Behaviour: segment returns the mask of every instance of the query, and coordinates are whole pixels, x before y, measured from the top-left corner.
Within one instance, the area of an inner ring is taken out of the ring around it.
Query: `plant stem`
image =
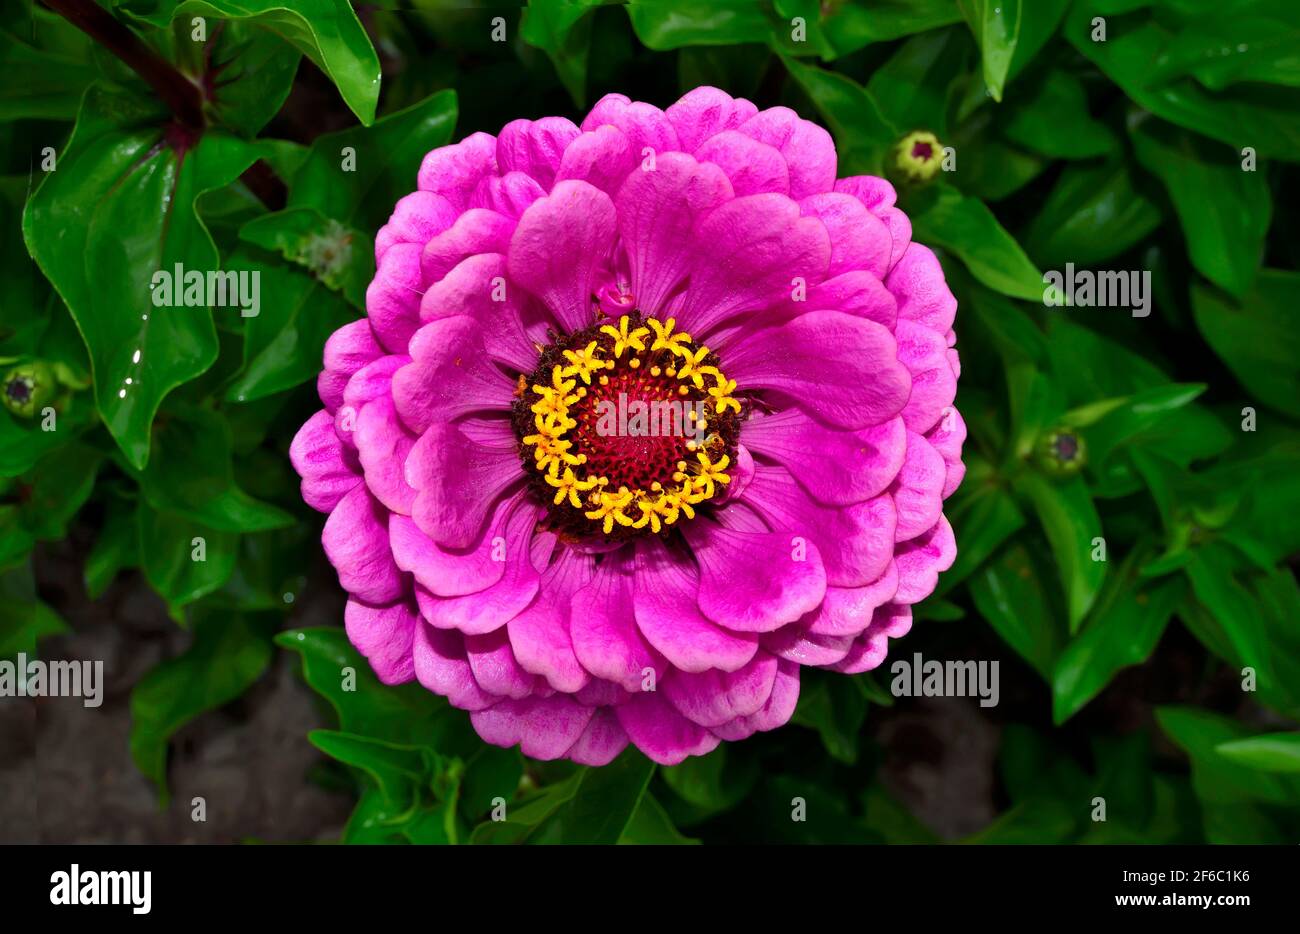
[[[201,131],[205,125],[203,110],[204,99],[201,88],[156,53],[133,32],[93,0],[44,0],[45,4],[113,53],[136,72],[157,94],[159,98],[171,111],[178,124],[190,131]]]

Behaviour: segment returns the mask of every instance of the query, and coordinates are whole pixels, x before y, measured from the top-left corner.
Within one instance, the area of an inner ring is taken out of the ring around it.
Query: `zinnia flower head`
[[[345,618],[349,637],[388,684],[414,679],[466,711],[483,739],[540,758],[606,764],[631,742],[657,762],[671,764],[789,720],[804,665],[854,674],[877,666],[956,552],[941,505],[961,481],[964,424],[952,405],[959,368],[952,326],[956,305],[932,251],[915,243],[890,183],[869,176],[836,179],[836,151],[826,131],[784,107],[760,111],[751,103],[703,86],[664,110],[614,94],[601,99],[580,126],[558,117],[510,122],[496,137],[479,133],[426,155],[417,184],[376,237],[377,272],[367,294],[367,318],[342,327],[327,344],[318,387],[324,407],[301,428],[290,450],[308,504],[328,514],[322,543],[350,597]]]

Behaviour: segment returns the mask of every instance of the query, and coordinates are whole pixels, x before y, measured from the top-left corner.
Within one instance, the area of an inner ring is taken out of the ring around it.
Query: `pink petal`
[[[515,120],[507,124],[498,135],[496,144],[498,170],[503,175],[511,171],[523,172],[532,177],[547,191],[551,188],[565,150],[578,136],[581,131],[570,121],[561,117],[546,117],[536,121]]]
[[[701,571],[698,604],[703,613],[718,624],[742,632],[768,632],[796,619],[817,606],[825,592],[826,574],[816,546],[786,532],[758,533],[728,529],[700,517],[684,526],[684,532],[693,549]]]
[[[479,635],[467,635],[465,639],[466,654],[475,679],[485,691],[517,699],[530,696],[535,686],[535,677],[523,669],[516,660],[505,626],[492,632]]]
[[[592,319],[592,300],[598,271],[606,261],[614,243],[616,224],[616,210],[608,195],[585,181],[557,182],[550,196],[537,200],[523,215],[509,245],[508,268],[512,279],[542,299],[563,328],[571,332],[586,326]]]
[[[714,164],[724,172],[737,196],[771,192],[788,196],[790,188],[789,172],[784,158],[776,149],[733,130],[728,130],[715,135],[696,150],[695,155],[700,162]]]
[[[566,757],[580,764],[592,766],[602,766],[607,764],[619,755],[628,744],[628,737],[612,708],[596,708],[584,732],[567,752]]]
[[[699,164],[690,156],[679,153],[667,153],[659,159],[654,172],[635,170],[621,188],[616,199],[619,229],[628,260],[631,283],[639,307],[645,314],[657,314],[673,291],[689,273],[696,257],[690,231],[698,219],[732,197],[731,187],[717,166]]]
[[[845,505],[873,497],[884,491],[895,478],[904,461],[906,430],[901,418],[893,418],[879,425],[855,431],[837,431],[823,426],[798,408],[791,408],[773,415],[755,414],[743,425],[742,436],[745,444],[754,451],[779,463],[788,469],[808,492],[821,502],[833,505]]]
[[[385,353],[376,338],[368,320],[364,318],[345,325],[336,331],[326,342],[324,349],[324,370],[319,376],[317,386],[319,395],[327,410],[333,413],[342,403],[344,390],[351,375]]]
[[[420,190],[434,192],[444,197],[459,211],[465,209],[469,198],[482,178],[497,174],[495,138],[485,133],[475,133],[459,143],[432,150],[424,158],[418,173],[418,186]]]
[[[747,100],[734,98],[717,88],[702,86],[691,90],[666,110],[666,115],[675,129],[681,150],[693,154],[696,149],[718,133],[737,128],[757,113],[757,107]]]
[[[611,552],[600,565],[592,581],[574,594],[571,606],[570,633],[577,658],[585,669],[596,677],[617,683],[630,692],[639,691],[647,674],[653,670],[656,681],[664,671],[663,661],[641,635],[634,617],[631,587],[633,575],[630,558],[619,552]]]
[[[295,469],[302,478],[301,491],[305,502],[314,509],[327,513],[333,510],[342,498],[361,483],[361,467],[353,450],[342,443],[334,429],[333,420],[328,411],[322,410],[311,417],[297,432],[290,447],[290,459]]]
[[[951,567],[957,552],[954,535],[946,517],[942,516],[933,528],[926,533],[899,546],[896,559],[899,576],[899,587],[893,599],[895,603],[911,605],[919,602],[932,593],[937,583],[938,573]]]
[[[486,178],[481,181],[469,201],[468,209],[481,208],[502,216],[516,223],[524,212],[532,203],[545,195],[545,189],[529,175],[521,171],[511,171],[503,176]]]
[[[898,575],[896,563],[892,559],[886,570],[876,581],[860,587],[846,588],[828,586],[826,595],[819,607],[800,621],[810,634],[826,636],[855,636],[860,633],[870,624],[874,610],[894,598],[898,585]]]
[[[482,208],[471,208],[460,215],[452,226],[427,242],[420,256],[421,274],[424,283],[431,284],[438,282],[466,258],[482,253],[504,253],[516,228],[516,222],[502,214]]]
[[[691,274],[691,287],[682,297],[681,307],[676,312],[681,327],[699,339],[737,312],[765,309],[790,297],[797,277],[811,283],[824,279],[830,256],[830,242],[825,226],[817,219],[800,217],[798,205],[783,195],[767,193],[733,199],[700,219],[694,233],[695,265]]]
[[[393,353],[404,353],[409,339],[419,324],[418,311],[423,285],[420,263],[421,245],[413,243],[397,243],[388,248],[379,264],[375,277],[367,288],[366,307],[370,324],[383,346]]]
[[[587,182],[614,198],[628,176],[639,163],[627,137],[613,125],[603,125],[591,131],[582,133],[564,152],[555,181],[578,180]]]
[[[790,168],[791,197],[797,200],[813,194],[831,191],[836,179],[837,159],[834,144],[829,133],[821,127],[798,116],[794,111],[784,107],[775,107],[758,113],[739,127],[739,132],[776,148],[785,158]]]
[[[416,493],[405,480],[405,463],[416,438],[398,418],[392,398],[386,395],[365,404],[358,415],[353,436],[360,462],[365,472],[366,484],[384,506],[396,513],[408,515],[413,507]]]
[[[955,399],[957,379],[948,360],[948,349],[939,333],[927,327],[901,318],[895,332],[898,359],[911,375],[911,395],[901,413],[910,431],[924,433],[932,429]]]
[[[367,658],[380,681],[391,685],[411,681],[415,676],[412,645],[419,617],[408,598],[388,606],[370,606],[354,598],[348,600],[344,615],[346,633],[353,645]]]
[[[908,372],[899,362],[894,336],[877,323],[835,311],[811,311],[780,327],[763,330],[728,350],[724,371],[742,387],[778,390],[833,428],[858,429],[881,424],[899,414],[907,403],[911,387]]]
[[[906,460],[889,490],[899,515],[895,537],[897,541],[904,541],[922,534],[936,523],[942,510],[942,490],[947,470],[942,456],[921,436],[913,432],[907,432]]]
[[[827,276],[834,276],[857,270],[867,271],[878,277],[884,277],[889,268],[892,243],[892,237],[886,225],[870,213],[857,199],[845,194],[829,192],[808,197],[799,202],[801,211],[806,216],[817,217],[827,228],[832,248]]]
[[[504,700],[487,709],[471,712],[471,721],[475,729],[486,742],[505,747],[520,745],[523,754],[532,758],[546,761],[560,758],[582,737],[593,715],[593,709],[578,703],[563,693],[544,698],[510,699]]]
[[[927,433],[926,437],[929,442],[943,457],[946,467],[946,474],[941,496],[946,500],[957,489],[965,475],[966,468],[961,459],[962,449],[967,433],[966,425],[956,408],[948,407],[944,412],[937,425]]]
[[[652,105],[641,102],[632,102],[622,94],[608,94],[597,103],[583,122],[581,127],[584,132],[593,131],[606,124],[614,126],[626,136],[636,157],[641,160],[646,154],[644,150],[648,148],[657,155],[680,148],[675,130],[664,113]]]
[[[716,625],[699,611],[697,604],[698,573],[689,558],[671,553],[658,538],[647,537],[637,543],[637,563],[633,592],[636,623],[645,639],[675,667],[686,672],[698,672],[713,668],[732,672],[748,663],[757,651],[758,637],[751,633],[735,633]]]
[[[427,289],[420,305],[421,321],[430,322],[449,317],[466,316],[472,319],[480,329],[485,350],[493,359],[506,364],[523,373],[530,373],[536,366],[539,352],[526,335],[520,309],[520,298],[507,286],[505,257],[499,253],[486,253],[468,257],[454,267],[440,280]]]
[[[509,621],[507,627],[516,657],[523,668],[544,678],[555,690],[571,694],[580,691],[591,679],[576,655],[570,633],[570,607],[573,593],[590,582],[595,572],[594,559],[567,548],[560,559],[543,573],[538,597],[530,606]]]
[[[777,673],[778,662],[774,655],[761,651],[747,664],[734,672],[706,671],[695,673],[676,671],[666,678],[662,688],[663,694],[683,716],[702,726],[717,727],[731,720],[757,713],[770,697]]]
[[[418,434],[435,424],[444,424],[466,415],[493,411],[510,412],[513,406],[515,384],[487,357],[479,325],[467,315],[435,320],[421,327],[411,342],[411,363],[397,372],[393,380],[392,392],[397,412],[405,423]]]
[[[327,556],[337,571],[341,586],[355,598],[374,605],[394,603],[405,591],[404,581],[389,549],[387,527],[388,512],[363,485],[359,485],[341,499],[327,520],[322,533],[322,544]]]
[[[398,243],[413,243],[421,246],[453,224],[460,212],[445,198],[430,191],[416,191],[404,197],[398,201],[388,222],[375,236],[375,257],[377,267],[390,247]]]
[[[475,680],[464,650],[464,638],[459,632],[439,630],[421,621],[415,628],[413,647],[415,676],[424,687],[446,698],[454,707],[471,711],[482,710],[495,704],[500,698],[484,691]]]
[[[649,758],[661,765],[676,765],[691,755],[704,755],[718,746],[719,739],[710,732],[685,718],[655,692],[643,692],[633,696],[627,703],[615,708],[618,720],[632,742]]]
[[[910,245],[886,278],[885,284],[898,300],[899,319],[916,322],[943,335],[951,329],[955,315],[957,303],[946,283],[941,265],[932,251],[916,243]]]
[[[755,713],[735,719],[712,729],[713,733],[726,741],[735,741],[746,738],[756,732],[772,730],[788,722],[796,709],[799,695],[799,665],[786,659],[779,659],[777,672],[770,695],[762,708]]]
[[[828,584],[849,587],[862,586],[878,578],[885,570],[893,554],[895,537],[896,511],[891,497],[884,495],[847,506],[822,506],[810,498],[784,468],[759,466],[743,500],[756,510],[775,532],[785,533],[785,537],[800,536],[816,544]]]
[[[411,516],[422,531],[446,548],[467,549],[476,542],[489,513],[509,487],[523,479],[515,435],[507,423],[495,428],[491,444],[469,437],[464,426],[434,425],[426,431],[412,449],[406,462],[406,480],[418,492]]]
[[[889,639],[902,637],[910,630],[912,622],[911,606],[903,606],[893,603],[888,603],[876,609],[869,627],[856,640],[844,658],[828,667],[845,674],[857,674],[876,668],[887,656]]]
[[[505,573],[506,520],[516,505],[516,498],[499,500],[479,540],[471,548],[455,551],[443,548],[426,535],[409,517],[397,515],[390,517],[389,532],[395,562],[403,570],[411,573],[416,581],[435,595],[447,597],[477,593],[497,583]]]

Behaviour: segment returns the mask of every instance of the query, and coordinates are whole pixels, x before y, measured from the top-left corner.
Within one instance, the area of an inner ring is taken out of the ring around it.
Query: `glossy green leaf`
[[[1137,156],[1143,167],[1161,180],[1169,194],[1180,221],[1192,263],[1208,279],[1236,296],[1248,290],[1258,271],[1264,251],[1264,241],[1272,216],[1272,197],[1264,177],[1256,171],[1243,171],[1239,154],[1228,147],[1217,145],[1189,132],[1152,119],[1130,121],[1130,131]]]
[[[602,4],[602,0],[529,0],[520,22],[519,33],[525,42],[543,50],[551,60],[561,81],[578,108],[586,106],[586,83],[591,40],[591,9]]]
[[[1101,523],[1085,482],[1079,477],[1055,483],[1040,474],[1026,474],[1016,485],[1017,490],[1027,497],[1032,504],[1051,547],[1066,596],[1069,630],[1074,634],[1096,599],[1105,576],[1106,562],[1092,557],[1103,534]]]
[[[959,5],[981,50],[984,82],[994,101],[1001,101],[1004,87],[1016,48],[1022,20],[1021,0],[957,0]]]
[[[70,632],[69,626],[55,611],[38,598],[31,569],[25,565],[0,572],[0,659],[9,659],[21,653],[34,657],[37,653],[39,639]]]
[[[1073,73],[1055,69],[1015,102],[1007,101],[1008,112],[1003,131],[1007,138],[1034,152],[1050,158],[1082,159],[1106,155],[1116,148],[1118,141],[1114,133],[1104,124],[1091,116],[1082,83]]]
[[[954,0],[874,0],[869,4],[845,0],[841,2],[829,4],[830,13],[823,22],[823,30],[829,41],[839,55],[847,55],[867,45],[925,32],[962,21],[962,14]]]
[[[150,452],[149,428],[162,398],[176,386],[204,372],[217,357],[217,344],[210,307],[154,306],[161,293],[150,293],[155,272],[174,273],[175,266],[204,275],[219,269],[216,248],[194,209],[198,195],[232,182],[255,160],[255,151],[238,139],[208,132],[193,150],[177,150],[164,142],[156,107],[95,84],[87,93],[72,139],[27,205],[22,224],[28,248],[70,309],[90,352],[98,407],[111,433],[133,466],[143,469]],[[239,314],[225,307],[218,314]]]
[[[235,565],[238,537],[235,533],[212,529],[187,517],[142,505],[137,516],[137,550],[146,579],[153,588],[168,604],[174,618],[179,620],[181,608],[217,590],[229,579]]]
[[[267,619],[237,614],[211,613],[196,616],[193,640],[184,652],[159,664],[139,680],[132,690],[130,750],[137,767],[158,786],[161,800],[167,801],[166,756],[169,738],[188,722],[237,698],[264,673],[272,654]]]
[[[1194,786],[1198,796],[1204,802],[1231,804],[1247,801],[1260,801],[1281,804],[1300,802],[1300,779],[1281,774],[1275,774],[1239,763],[1219,752],[1220,748],[1227,744],[1251,738],[1251,730],[1229,718],[1197,708],[1165,706],[1156,708],[1156,718],[1161,728],[1191,759]]]
[[[835,138],[840,176],[863,174],[883,175],[887,153],[901,135],[883,117],[867,90],[846,76],[800,62],[792,57],[783,56],[783,61],[792,78],[813,101]]]
[[[418,170],[426,153],[449,142],[457,117],[456,93],[449,90],[437,93],[401,111],[384,116],[369,127],[358,127],[317,137],[289,184],[288,208],[311,208],[345,226],[367,231],[376,230],[389,218],[397,201],[415,189]]]
[[[161,419],[157,429],[158,453],[138,476],[144,497],[154,509],[170,511],[215,529],[230,532],[252,532],[284,527],[293,523],[292,516],[278,508],[254,499],[236,485],[233,475],[231,434],[228,423],[213,411],[185,406]]]
[[[14,77],[0,88],[0,121],[24,119],[71,120],[75,118],[85,89],[98,75],[91,58],[92,44],[88,36],[58,16],[33,4],[23,13],[31,15],[30,21],[6,22],[0,32],[0,70]]]
[[[874,70],[866,86],[867,93],[888,121],[903,132],[913,129],[927,129],[937,134],[941,141],[947,142],[948,114],[956,88],[967,67],[970,40],[957,26],[910,37],[886,62]]]
[[[691,845],[700,844],[699,840],[685,836],[674,826],[666,811],[651,794],[646,793],[625,828],[618,841],[619,845]]]
[[[970,578],[970,593],[980,613],[1006,642],[1045,678],[1050,678],[1065,637],[1064,621],[1051,600],[1040,568],[1025,545],[1015,542]]]
[[[1293,160],[1300,159],[1300,101],[1292,89],[1249,82],[1212,92],[1190,75],[1168,81],[1156,81],[1152,65],[1159,62],[1183,26],[1202,17],[1205,8],[1199,6],[1172,29],[1160,22],[1161,15],[1145,9],[1120,23],[1112,20],[1104,42],[1093,40],[1093,19],[1102,14],[1102,0],[1075,0],[1061,31],[1080,53],[1094,63],[1135,102],[1165,120],[1233,146],[1239,151],[1248,145],[1261,156]]]
[[[1122,160],[1099,164],[1072,164],[1066,167],[1023,236],[1035,260],[1045,268],[1063,270],[1068,262],[1079,268],[1095,265],[1122,253],[1152,232],[1162,222],[1159,208],[1135,188],[1132,174]]]
[[[138,538],[136,504],[113,495],[107,503],[104,521],[94,544],[86,558],[84,570],[84,578],[88,597],[98,600],[121,570],[139,566],[140,560]]]
[[[720,0],[705,5],[689,0],[627,0],[626,9],[637,38],[648,48],[658,51],[665,51],[686,46],[767,42],[772,30],[772,22],[763,6],[750,0]]]
[[[281,632],[275,638],[276,645],[302,655],[304,678],[335,709],[341,731],[399,744],[427,746],[444,755],[462,755],[477,748],[479,741],[469,741],[469,725],[464,714],[451,708],[444,699],[413,683],[396,686],[383,685],[376,677],[367,662],[350,644],[342,629],[316,628]]]
[[[1300,285],[1300,273],[1270,269],[1260,272],[1253,290],[1235,302],[1200,284],[1192,287],[1192,305],[1197,325],[1205,339],[1243,385],[1257,398],[1285,414],[1300,418],[1300,336],[1292,325],[1293,298]]]
[[[417,796],[420,788],[428,782],[434,769],[432,753],[419,747],[399,745],[372,738],[338,731],[317,729],[308,733],[307,739],[320,750],[335,759],[362,770],[374,781],[389,802],[398,807],[409,806]]]
[[[1041,302],[1044,288],[1042,275],[1026,255],[1019,243],[1004,229],[990,210],[978,199],[966,196],[943,182],[935,182],[908,198],[904,206],[912,222],[914,240],[950,251],[964,263],[974,277],[987,287],[1011,297]]]
[[[1145,662],[1154,650],[1185,591],[1184,583],[1176,577],[1138,591],[1131,579],[1125,576],[1113,579],[1084,628],[1061,652],[1052,677],[1054,721],[1058,724],[1065,722],[1102,690],[1120,669]]]
[[[1300,773],[1300,732],[1272,733],[1225,742],[1216,747],[1220,755],[1236,764],[1261,771],[1275,773]]]
[[[753,759],[728,751],[728,744],[723,744],[704,756],[689,757],[679,765],[662,768],[659,773],[669,787],[684,801],[702,813],[711,815],[733,808],[749,793],[758,777],[758,770]]]
[[[244,19],[275,34],[309,57],[334,82],[346,104],[363,124],[373,123],[380,89],[380,61],[367,35],[348,0],[296,0],[291,4],[282,0],[129,0],[121,6],[137,18],[157,26],[165,26],[178,19],[188,25],[194,17],[236,20]]]

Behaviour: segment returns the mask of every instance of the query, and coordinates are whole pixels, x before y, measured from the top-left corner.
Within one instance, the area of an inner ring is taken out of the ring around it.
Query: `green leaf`
[[[1159,208],[1137,191],[1126,163],[1117,160],[1100,164],[1070,164],[1065,168],[1023,237],[1036,261],[1045,268],[1058,269],[1071,262],[1076,267],[1092,266],[1123,253],[1158,227],[1162,219]]]
[[[346,299],[309,273],[287,265],[255,248],[238,249],[226,264],[229,269],[254,271],[259,277],[263,300],[263,312],[245,323],[242,368],[224,393],[225,400],[243,403],[259,400],[314,379],[320,371],[324,344],[332,333],[356,317],[356,312]]]
[[[551,60],[562,83],[578,108],[586,106],[586,83],[591,40],[591,19],[588,15],[594,7],[601,5],[604,0],[529,0],[520,22],[519,31],[521,38],[530,45],[542,49]]]
[[[1024,544],[1015,543],[981,568],[970,580],[970,593],[978,610],[1006,642],[1046,679],[1050,679],[1065,637],[1059,614],[1053,608],[1039,567]]]
[[[286,259],[305,268],[316,279],[332,290],[342,293],[354,307],[364,311],[366,290],[375,273],[373,239],[362,232],[345,226],[310,207],[299,207],[260,216],[243,225],[239,235],[242,240],[269,251],[278,252]]]
[[[1293,326],[1293,300],[1300,285],[1300,274],[1288,271],[1266,269],[1261,271],[1252,289],[1237,302],[1199,284],[1193,284],[1191,293],[1193,313],[1201,334],[1242,384],[1261,401],[1292,417],[1300,417],[1300,335]]]
[[[814,103],[835,137],[840,175],[866,174],[883,175],[886,156],[901,135],[883,117],[867,90],[846,76],[803,63],[789,56],[781,57],[792,78]]]
[[[70,628],[58,614],[37,597],[35,584],[30,566],[25,565],[0,573],[0,659],[12,658],[21,653],[31,656],[36,655],[40,638],[71,632]]]
[[[1057,660],[1052,680],[1054,722],[1061,725],[1099,693],[1122,668],[1144,663],[1154,650],[1185,591],[1181,579],[1171,578],[1141,590],[1135,588],[1131,579],[1126,575],[1114,577],[1086,626],[1064,649]]]
[[[1234,661],[1257,670],[1261,680],[1271,680],[1272,662],[1268,638],[1251,594],[1236,575],[1235,561],[1224,545],[1214,543],[1194,550],[1186,566],[1186,571],[1198,600],[1208,610],[1222,629],[1235,654]]]
[[[482,743],[479,749],[470,756],[466,763],[461,785],[460,808],[465,817],[473,822],[489,812],[495,799],[500,798],[508,802],[513,799],[519,787],[524,768],[522,756],[517,748],[503,748]]]
[[[1152,67],[1151,83],[1161,83],[1189,74],[1211,91],[1220,91],[1232,84],[1243,82],[1275,83],[1293,87],[1300,86],[1300,58],[1294,53],[1300,40],[1300,17],[1296,6],[1288,0],[1239,0],[1195,9],[1195,16],[1182,23]]]
[[[750,791],[758,777],[758,769],[754,760],[728,752],[728,744],[723,744],[704,756],[689,757],[678,765],[662,768],[659,773],[669,787],[684,801],[703,815],[712,815],[731,809],[740,803]]]
[[[970,39],[956,27],[911,36],[884,64],[874,70],[866,87],[867,93],[890,124],[903,129],[929,129],[946,142],[948,112],[959,80],[965,75]]]
[[[791,722],[817,730],[827,751],[832,758],[847,764],[857,762],[859,738],[866,715],[868,704],[864,692],[855,684],[854,679],[837,675],[816,677],[808,673],[803,676],[798,704]]]
[[[1105,155],[1116,149],[1118,141],[1114,133],[1105,125],[1091,116],[1082,83],[1070,72],[1054,68],[1024,96],[1007,104],[1009,114],[1002,130],[1007,138],[1033,151],[1049,158],[1081,159]]]
[[[181,608],[215,591],[225,584],[234,569],[238,539],[237,534],[212,529],[187,517],[141,505],[137,518],[137,551],[146,578],[155,591],[164,598],[174,619],[181,620]]]
[[[618,841],[619,845],[695,845],[701,843],[697,839],[686,837],[678,831],[663,808],[651,794],[646,793]]]
[[[966,265],[974,277],[987,287],[1008,296],[1034,301],[1042,301],[1044,288],[1042,275],[1015,240],[1000,224],[985,204],[976,198],[966,196],[943,182],[935,182],[911,194],[904,206],[912,222],[914,241],[942,248],[951,252]]]
[[[1300,773],[1300,732],[1267,734],[1225,742],[1216,747],[1220,755],[1239,765],[1265,772],[1280,773]]]
[[[0,32],[0,71],[15,77],[0,88],[0,121],[17,120],[71,120],[75,118],[84,90],[99,75],[92,61],[93,43],[88,36],[59,16],[33,4],[23,12],[31,14],[32,22],[10,22]]]
[[[162,662],[139,680],[131,692],[131,718],[130,749],[133,760],[142,773],[158,785],[162,803],[167,801],[166,755],[169,738],[186,723],[237,698],[263,675],[272,655],[268,619],[240,614],[207,613],[196,616],[192,643],[182,654]]]
[[[481,742],[472,737],[466,716],[450,707],[444,699],[415,684],[388,686],[379,681],[364,658],[352,647],[342,629],[316,628],[281,632],[275,638],[276,645],[300,654],[303,659],[303,673],[309,685],[326,699],[335,710],[341,731],[399,744],[428,746],[444,755],[465,755],[477,749]]]
[[[655,765],[632,746],[612,762],[601,768],[583,767],[563,782],[546,787],[536,796],[508,810],[506,821],[491,821],[478,825],[472,836],[472,843],[587,844],[616,844],[628,830],[641,806]]]
[[[293,525],[294,519],[289,513],[253,498],[236,485],[233,474],[233,445],[228,422],[212,411],[195,407],[183,407],[159,420],[157,431],[159,453],[138,476],[143,496],[154,509],[172,512],[220,531],[241,532],[263,531]]]
[[[864,821],[870,829],[882,834],[886,843],[893,845],[927,845],[941,842],[932,831],[918,820],[904,805],[899,802],[879,784],[869,787],[862,795]]]
[[[1069,630],[1073,634],[1094,603],[1105,576],[1106,562],[1092,559],[1097,540],[1103,536],[1102,525],[1085,481],[1079,477],[1055,483],[1040,474],[1026,473],[1016,484],[1016,489],[1032,503],[1051,548],[1066,597]]]
[[[178,19],[188,26],[193,17],[248,21],[275,34],[309,57],[337,86],[344,101],[362,123],[369,126],[374,120],[380,87],[380,61],[351,4],[343,0],[293,0],[292,5],[283,0],[130,0],[120,7],[139,19],[157,26],[166,26]]]
[[[424,748],[394,744],[368,737],[337,731],[317,729],[309,732],[307,738],[313,745],[333,758],[362,770],[374,781],[388,802],[399,809],[409,807],[417,798],[420,788],[427,784],[434,770],[431,752]]]
[[[403,110],[384,116],[372,125],[318,136],[289,184],[288,208],[314,208],[322,215],[348,227],[364,230],[377,230],[389,219],[397,200],[413,191],[423,157],[430,151],[449,142],[457,117],[456,92],[448,90],[439,92]]]
[[[1272,195],[1262,173],[1242,170],[1237,152],[1156,120],[1138,118],[1130,121],[1130,133],[1139,162],[1164,183],[1179,217],[1193,266],[1210,280],[1234,295],[1241,296],[1255,279],[1264,251],[1264,241],[1272,217]]]
[[[1224,716],[1196,708],[1165,706],[1156,708],[1156,720],[1172,741],[1186,752],[1192,763],[1193,786],[1202,802],[1233,804],[1252,801],[1294,805],[1300,801],[1300,779],[1244,765],[1219,751],[1223,746],[1252,738],[1248,728]]]
[[[1015,51],[1021,24],[1021,0],[957,0],[981,50],[985,85],[995,101],[1001,101],[1004,87]]]
[[[961,840],[962,845],[1029,845],[1058,844],[1067,842],[1076,830],[1076,818],[1063,803],[1054,799],[1032,799],[1016,805],[1000,816],[986,828]]]
[[[96,541],[86,558],[84,570],[84,580],[88,596],[96,601],[105,591],[121,570],[139,566],[140,561],[138,540],[136,504],[117,496],[111,496],[106,506],[105,518]]]
[[[1093,19],[1104,12],[1102,0],[1076,0],[1067,16],[1063,33],[1079,52],[1095,64],[1135,102],[1165,120],[1240,149],[1249,145],[1261,156],[1300,160],[1300,101],[1291,89],[1249,82],[1213,92],[1190,76],[1168,81],[1156,81],[1152,65],[1161,61],[1176,36],[1205,15],[1200,4],[1181,21],[1164,10],[1139,12],[1120,20],[1108,19],[1106,41],[1093,41]],[[1224,41],[1217,35],[1214,42],[1221,49]]]
[[[185,271],[205,274],[218,270],[217,251],[194,208],[199,195],[234,181],[256,158],[255,149],[235,138],[209,131],[192,150],[176,149],[164,142],[159,112],[151,105],[95,84],[88,90],[70,142],[28,203],[22,222],[28,248],[69,308],[90,352],[98,407],[109,430],[135,469],[143,468],[149,457],[149,427],[164,395],[207,369],[217,357],[217,342],[209,307],[155,307],[150,300],[153,273],[180,265]]]
[[[749,0],[719,0],[705,5],[691,0],[628,0],[625,6],[634,31],[642,44],[655,51],[666,51],[686,46],[749,43],[767,43],[773,24],[762,6]]]
[[[971,488],[945,508],[957,541],[962,542],[952,568],[940,576],[938,594],[947,593],[977,570],[1006,541],[1025,524],[1025,518],[1015,500],[1006,490],[991,484],[984,484]]]
[[[839,56],[847,55],[869,44],[888,41],[946,26],[961,21],[962,15],[956,3],[951,0],[874,0],[870,5],[847,0],[830,5],[830,14],[823,23],[823,31]]]

